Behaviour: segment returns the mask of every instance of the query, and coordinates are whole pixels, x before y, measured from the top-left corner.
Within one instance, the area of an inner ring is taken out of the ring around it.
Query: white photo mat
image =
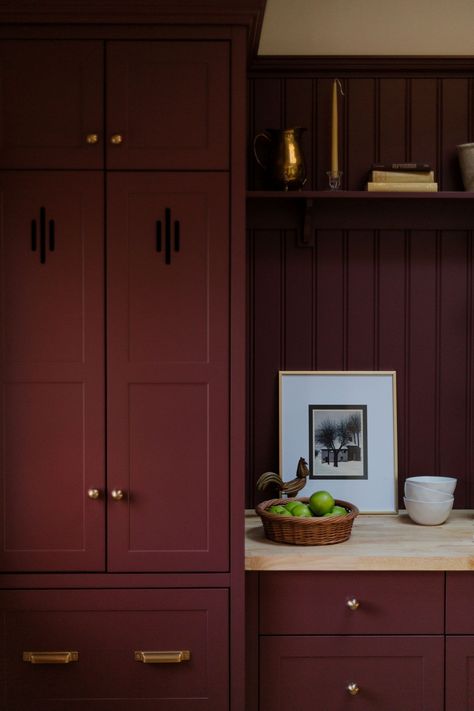
[[[301,495],[306,497],[321,489],[329,491],[335,498],[354,503],[362,513],[396,513],[398,509],[397,474],[396,381],[396,372],[376,371],[279,371],[280,476],[284,482],[294,477],[300,456],[305,457],[311,472]],[[338,423],[347,423],[347,418],[355,418],[360,424],[356,435],[337,440],[337,446],[332,450],[323,444],[324,425],[337,428]]]

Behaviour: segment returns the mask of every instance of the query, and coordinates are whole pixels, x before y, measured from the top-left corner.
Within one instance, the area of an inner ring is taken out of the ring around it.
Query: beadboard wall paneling
[[[359,76],[366,73],[355,68],[351,76],[346,66],[339,67],[341,73],[328,76],[328,69],[321,70],[320,63],[297,70],[301,63],[291,70],[276,77],[274,71],[265,73],[257,61],[249,79],[249,147],[255,135],[266,128],[301,126],[306,128],[302,143],[307,169],[308,181],[304,188],[318,190],[327,188],[327,171],[330,167],[331,113],[331,92],[334,75],[340,77],[344,93],[339,99],[339,143],[340,167],[343,172],[343,188],[350,190],[364,189],[371,163],[414,161],[431,163],[441,190],[462,190],[462,182],[455,145],[473,140],[474,133],[473,90],[474,61],[468,77],[455,63],[452,71],[462,76],[420,76],[420,70],[401,76],[394,76],[396,64],[384,72],[374,62],[374,76]],[[248,184],[250,189],[261,189],[266,187],[264,170],[256,163],[250,147],[248,164]]]
[[[472,479],[473,409],[473,281],[472,232],[465,230],[454,231],[369,229],[345,230],[317,229],[314,248],[298,248],[295,230],[251,229],[249,233],[249,452],[249,505],[254,505],[255,480],[264,470],[278,471],[278,370],[395,370],[397,374],[399,480],[401,496],[405,476],[432,473],[459,476],[455,505],[459,508],[474,507]],[[291,478],[294,472],[284,472],[284,478]]]

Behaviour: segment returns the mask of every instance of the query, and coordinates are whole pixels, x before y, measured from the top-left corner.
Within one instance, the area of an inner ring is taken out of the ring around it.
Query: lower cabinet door
[[[1,711],[106,711],[120,709],[131,711],[224,711],[228,708],[228,591],[207,589],[121,590],[10,591],[0,594],[1,612],[1,650],[0,669],[4,670],[0,701]]]
[[[444,641],[442,636],[383,636],[371,637],[283,636],[267,637],[260,637],[260,711],[291,708],[300,711],[338,711],[351,708],[367,711],[444,711],[443,681],[444,677]]]
[[[448,636],[446,640],[446,711],[474,711],[474,636]]]

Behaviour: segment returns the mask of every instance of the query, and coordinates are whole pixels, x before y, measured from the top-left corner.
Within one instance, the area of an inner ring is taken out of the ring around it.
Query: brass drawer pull
[[[191,654],[189,650],[181,650],[177,651],[134,651],[134,660],[140,662],[147,664],[155,664],[178,663],[190,660]]]
[[[360,689],[357,684],[358,683],[353,682],[348,684],[347,689],[348,693],[353,696],[357,695],[360,691]]]
[[[73,662],[77,662],[79,658],[79,653],[76,651],[24,651],[22,657],[23,661],[33,664],[67,664]]]

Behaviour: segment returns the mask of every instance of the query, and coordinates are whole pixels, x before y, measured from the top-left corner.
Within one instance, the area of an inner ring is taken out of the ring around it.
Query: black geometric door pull
[[[179,220],[174,220],[173,231],[173,244],[172,246],[171,225],[171,208],[165,208],[165,264],[171,264],[171,252],[173,247],[175,253],[180,251],[180,224]],[[160,253],[162,250],[162,220],[156,220],[156,251]]]
[[[55,251],[55,222],[53,218],[48,221],[48,230],[46,227],[46,210],[44,207],[40,207],[39,216],[39,249],[40,263],[44,265],[46,260],[47,238],[48,235],[48,245],[50,253]],[[36,252],[38,248],[38,229],[37,220],[33,219],[31,223],[31,250]]]

